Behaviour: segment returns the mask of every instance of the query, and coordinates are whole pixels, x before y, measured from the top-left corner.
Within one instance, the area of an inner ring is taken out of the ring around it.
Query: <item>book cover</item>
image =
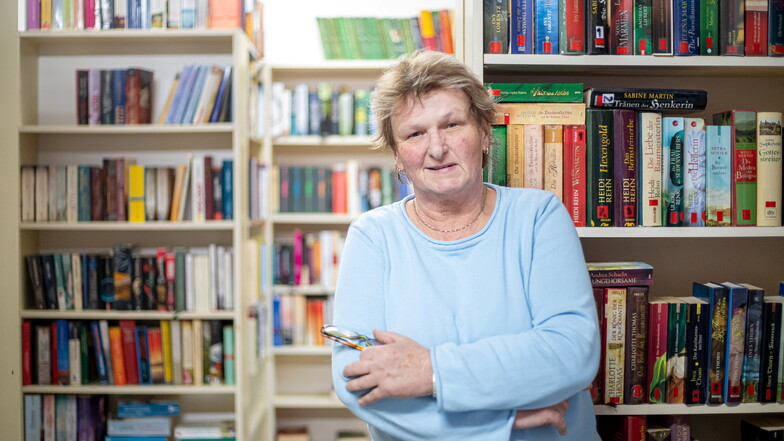
[[[756,226],[757,159],[756,122],[756,112],[752,110],[732,110],[713,115],[713,123],[717,125],[727,125],[731,126],[730,136],[732,156],[731,161],[733,182],[731,190],[732,200],[732,226]]]
[[[49,325],[36,325],[36,342],[35,346],[36,358],[36,384],[43,385],[52,384],[52,362],[52,346],[51,329]]]
[[[509,29],[508,16],[509,7],[508,0],[483,0],[484,32],[484,53],[495,54],[504,54],[508,52],[509,40],[508,41]]]
[[[609,53],[609,5],[608,0],[589,0],[586,4],[585,21],[587,49],[586,54],[601,55]]]
[[[637,165],[638,145],[638,114],[635,110],[615,109],[613,113],[613,144],[614,150],[613,155],[614,161],[612,175],[613,173],[614,227],[632,227],[637,226],[638,222],[637,218],[638,204],[637,181],[638,177]]]
[[[667,354],[669,306],[666,300],[659,299],[649,301],[650,312],[649,313],[649,327],[647,366],[647,381],[649,402],[653,404],[660,404],[665,402],[666,394],[667,366],[668,352]]]
[[[485,86],[488,90],[491,96],[496,97],[497,102],[523,103],[566,102],[579,103],[583,101],[583,83],[485,83]]]
[[[137,325],[134,330],[135,334],[135,342],[136,364],[138,375],[138,384],[152,384],[151,367],[150,351],[148,333],[148,328],[144,325]]]
[[[627,293],[625,288],[605,288],[604,293],[606,325],[606,336],[605,347],[606,353],[604,361],[605,365],[604,390],[605,394],[604,399],[604,404],[620,404],[624,402],[624,382],[626,302]]]
[[[589,88],[584,93],[585,102],[588,108],[620,108],[636,110],[667,111],[689,111],[704,110],[707,104],[707,91],[702,90],[670,89],[626,88]]]
[[[653,52],[652,29],[653,15],[652,0],[638,0],[634,2],[634,27],[633,34],[634,36],[633,47],[635,55],[651,55]]]
[[[592,286],[596,287],[601,286],[652,286],[653,282],[653,267],[649,264],[642,262],[586,262],[591,280]]]
[[[585,16],[585,1],[577,0],[560,0],[559,4],[560,20],[559,24],[560,34],[559,48],[561,54],[584,54],[586,49]]]
[[[638,221],[641,226],[662,226],[662,147],[662,129],[661,125],[662,117],[658,112],[640,111],[638,120],[639,132],[639,143],[638,168],[639,178],[637,194],[638,194]]]
[[[777,297],[765,297],[763,307],[763,335],[761,359],[759,397],[761,403],[769,403],[777,401],[777,395],[779,362],[781,339],[782,313],[782,304]]]
[[[632,46],[634,42],[634,0],[611,0],[609,8],[611,16],[610,19],[610,44],[609,53],[612,55],[630,55],[634,54],[634,47]]]
[[[688,314],[686,322],[686,344],[687,352],[685,386],[684,400],[685,404],[704,404],[707,398],[706,393],[706,387],[708,375],[708,349],[707,345],[709,322],[709,305],[706,300],[694,297],[687,297],[683,299],[688,305]]]
[[[544,189],[544,125],[538,124],[528,124],[524,126],[523,178],[523,186],[527,188]]]
[[[507,162],[507,126],[503,125],[494,125],[490,127],[492,140],[490,148],[489,159],[487,166],[485,170],[486,175],[484,181],[499,185],[507,185],[506,175]]]
[[[706,143],[705,122],[703,118],[684,118],[684,127],[683,168],[683,198],[684,226],[705,226],[706,212],[705,198],[706,186]]]
[[[535,23],[534,30],[534,36],[535,40],[534,53],[539,54],[558,54],[560,50],[559,47],[559,4],[558,0],[534,0],[534,19]]]
[[[748,293],[747,288],[732,282],[722,283],[728,290],[727,342],[727,352],[725,366],[725,377],[724,381],[725,403],[740,403],[742,398],[742,377],[745,341],[745,328]]]
[[[133,299],[131,291],[132,261],[131,261],[133,249],[132,245],[117,245],[113,248],[114,270],[113,274],[114,284],[114,302],[113,309],[120,310],[133,310]]]
[[[613,188],[613,175],[612,171],[614,162],[613,155],[614,150],[613,143],[613,110],[588,109],[587,113],[586,130],[587,137],[586,154],[586,209],[588,226],[612,226],[614,217]]]
[[[768,56],[784,56],[784,0],[768,0]]]
[[[508,187],[519,188],[524,187],[524,167],[523,163],[524,153],[524,125],[518,124],[511,124],[506,126],[507,139],[506,142],[506,182]]]
[[[139,356],[137,350],[136,333],[135,329],[136,325],[134,320],[119,320],[119,329],[121,332],[121,342],[123,359],[119,361],[123,364],[128,384],[139,384],[139,378],[138,362]]]
[[[744,27],[745,38],[744,43],[746,56],[768,56],[768,0],[745,0]]]
[[[763,308],[764,290],[756,286],[744,283],[739,285],[746,287],[748,291],[748,296],[746,314],[746,322],[743,367],[741,380],[742,388],[741,402],[748,403],[759,402],[760,372],[762,353],[763,327]]]
[[[561,201],[565,201],[563,192],[564,184],[563,143],[563,125],[544,125],[544,132],[543,180],[544,189],[556,194]]]
[[[706,130],[706,226],[730,226],[732,222],[731,200],[731,159],[730,126],[718,125],[707,125]]]
[[[686,364],[687,353],[686,352],[686,320],[688,313],[687,304],[682,302],[680,298],[668,298],[669,307],[668,330],[668,349],[666,389],[666,393],[665,402],[669,404],[676,403],[684,403]]]
[[[234,343],[234,327],[229,323],[223,325],[222,329],[223,335],[223,364],[224,384],[229,385],[235,384],[235,365],[234,350],[235,352]]]
[[[699,47],[700,55],[719,55],[718,47],[719,41],[719,0],[699,0]]]
[[[673,7],[673,15],[674,19],[673,26],[673,55],[679,56],[690,55],[699,55],[699,50],[698,46],[699,40],[699,32],[698,15],[699,9],[698,0],[675,0]]]
[[[745,45],[744,38],[745,26],[744,22],[745,18],[745,0],[728,0],[726,4],[722,4],[719,11],[719,24],[720,36],[719,40],[720,48],[720,55],[737,56],[745,56]]]
[[[782,226],[781,208],[782,200],[782,112],[757,112],[757,203],[757,226]]]
[[[585,104],[581,103],[500,103],[496,105],[496,116],[492,124],[586,124],[586,119]]]
[[[648,295],[649,287],[629,286],[627,290],[626,309],[626,348],[624,372],[624,404],[642,404],[647,402],[647,371],[649,307]]]
[[[511,0],[509,20],[509,28],[510,36],[509,45],[511,54],[533,54],[533,49],[534,34],[533,13],[534,8],[532,0]]]
[[[681,226],[683,215],[683,151],[684,135],[683,131],[684,117],[663,117],[662,122],[663,162],[662,166],[663,174],[663,180],[662,197],[665,211],[663,211],[665,226]]]
[[[652,24],[651,37],[653,45],[653,55],[673,55],[673,1],[669,0],[652,0]]]
[[[564,202],[569,212],[575,227],[582,227],[587,226],[586,215],[586,130],[585,125],[565,125],[563,129],[564,181]]]

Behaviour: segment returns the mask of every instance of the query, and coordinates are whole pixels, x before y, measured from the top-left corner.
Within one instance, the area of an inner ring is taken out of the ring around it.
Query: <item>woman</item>
[[[377,82],[372,105],[379,127],[376,143],[393,151],[397,171],[412,183],[415,196],[363,214],[350,226],[343,252],[336,294],[334,324],[375,338],[382,344],[360,351],[336,344],[333,351],[333,380],[336,393],[352,412],[368,423],[375,441],[428,439],[457,440],[598,440],[591,398],[585,389],[595,376],[599,355],[595,306],[579,239],[563,205],[552,193],[538,190],[505,188],[483,183],[482,174],[491,141],[490,126],[495,107],[481,83],[458,60],[436,52],[419,52],[391,67]]]

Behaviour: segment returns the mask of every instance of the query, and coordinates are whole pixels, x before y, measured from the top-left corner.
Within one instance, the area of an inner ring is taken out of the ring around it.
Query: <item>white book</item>
[[[156,220],[156,210],[157,190],[156,186],[157,176],[157,168],[148,166],[145,169],[145,219],[148,221],[152,221]]]
[[[657,112],[639,112],[639,133],[640,151],[638,168],[640,176],[638,192],[639,204],[638,218],[641,226],[662,226],[662,201],[661,197],[662,185],[662,147],[661,114]]]
[[[194,262],[194,281],[193,285],[194,289],[194,306],[193,310],[199,312],[205,312],[210,310],[210,296],[212,281],[210,266],[210,259],[207,250],[192,250]]]
[[[782,112],[757,112],[757,226],[782,226],[782,221],[782,130]]]
[[[269,125],[270,135],[274,138],[289,135],[288,127],[290,124],[290,112],[291,92],[286,90],[284,82],[274,82],[271,86],[271,103]],[[288,111],[287,113],[286,95],[289,99]]]
[[[703,118],[684,118],[683,173],[683,200],[684,226],[705,226],[706,194],[706,141],[705,122]]]
[[[83,309],[83,290],[82,267],[81,256],[77,253],[71,253],[71,269],[73,280],[73,292],[72,290],[74,309],[78,311]]]
[[[66,441],[77,441],[78,429],[77,399],[76,395],[67,395],[66,402]]]
[[[222,68],[216,65],[209,66],[204,81],[201,93],[198,100],[192,121],[193,124],[199,124],[209,122],[209,118],[212,110],[212,104],[214,104],[217,92],[217,88],[220,84],[223,73]]]
[[[361,213],[359,173],[359,162],[355,159],[349,159],[346,163],[345,169],[346,171],[347,211],[349,215],[355,216]]]
[[[208,304],[209,310],[213,311],[218,309],[217,298],[219,278],[218,271],[218,249],[215,244],[211,244],[208,246],[209,266],[208,274],[210,275],[208,294]]]
[[[21,216],[23,222],[31,222],[35,221],[35,182],[36,170],[34,166],[22,166],[21,171]]]
[[[181,328],[179,320],[170,320],[171,341],[172,361],[173,384],[178,385],[183,383],[182,372],[182,351]]]
[[[331,231],[323,230],[319,232],[320,253],[321,265],[320,284],[324,287],[329,288],[334,286],[335,282],[332,278],[332,273],[331,269],[332,265],[333,249],[333,240]]]
[[[100,320],[99,322],[100,338],[105,360],[108,383],[111,385],[115,385],[114,377],[112,356],[109,335],[109,329],[107,320]]]
[[[194,311],[194,281],[195,283],[194,274],[194,256],[192,252],[185,253],[185,311]]]
[[[226,275],[224,270],[225,250],[225,246],[217,246],[216,251],[213,269],[214,279],[214,305],[212,309],[224,309],[223,307],[225,299],[225,281]]]
[[[48,166],[37,166],[35,174],[35,221],[40,222],[44,222],[49,220],[48,197],[49,193],[48,174]]]
[[[223,284],[223,298],[221,302],[221,309],[228,310],[232,310],[234,307],[233,283],[234,277],[234,257],[233,248],[227,247],[225,250],[223,260],[223,276],[221,280]]]
[[[298,84],[295,88],[293,94],[292,112],[294,119],[294,125],[292,129],[292,135],[307,135],[309,132],[309,88],[307,84]]]
[[[191,321],[181,321],[181,328],[182,338],[181,343],[182,371],[181,373],[182,383],[187,385],[194,384],[193,359],[193,329]]]
[[[170,216],[171,198],[171,191],[172,187],[171,178],[171,170],[167,167],[160,167],[156,169],[156,220],[169,220]]]
[[[41,441],[42,419],[42,402],[40,394],[24,394],[25,411],[24,415],[25,421],[25,441]]]
[[[107,434],[111,436],[157,436],[169,436],[171,432],[171,417],[162,417],[158,416],[154,417],[149,416],[142,418],[126,418],[122,419],[114,418],[109,418],[107,422]]]
[[[68,222],[78,222],[78,194],[79,190],[78,185],[78,166],[74,164],[70,164],[66,166],[66,220]]]
[[[192,203],[191,205],[192,211],[191,215],[194,222],[203,222],[206,218],[206,202],[205,173],[204,156],[198,155],[192,157],[191,166],[191,187]]]
[[[181,19],[182,5],[181,0],[166,0],[168,7],[166,8],[167,12],[165,24],[164,28],[165,27],[173,29],[182,28],[182,23]]]
[[[85,27],[84,15],[86,11],[85,10],[84,0],[73,0],[73,5],[74,27],[78,30],[83,30]]]
[[[113,28],[127,28],[128,23],[127,22],[127,5],[128,0],[114,0],[114,23]]]
[[[150,25],[151,28],[167,28],[167,0],[150,0],[150,18],[151,16]]]
[[[69,364],[69,385],[81,385],[81,365],[80,342],[79,338],[71,338],[68,340]]]
[[[51,165],[48,168],[48,176],[47,180],[48,184],[48,219],[51,221],[58,221],[57,208],[57,190],[58,186],[57,173],[57,166]]]
[[[192,352],[193,378],[193,384],[198,386],[204,384],[204,374],[203,351],[202,323],[199,319],[192,322],[192,336],[191,334]]]

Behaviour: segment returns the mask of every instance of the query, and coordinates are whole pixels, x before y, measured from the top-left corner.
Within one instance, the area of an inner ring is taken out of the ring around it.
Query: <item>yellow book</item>
[[[52,0],[41,0],[40,5],[40,27],[42,30],[51,29],[52,27]]]
[[[203,337],[202,330],[203,323],[199,320],[194,320],[192,323],[192,331],[191,338],[192,348],[193,384],[197,386],[205,385],[204,384]]]
[[[161,340],[163,356],[164,378],[164,384],[173,384],[173,363],[171,337],[171,327],[170,322],[166,320],[162,320],[160,323],[161,333]]]
[[[145,173],[144,166],[138,165],[132,165],[128,167],[129,184],[128,205],[128,218],[131,223],[143,223],[145,220],[145,182],[144,184]]]
[[[520,188],[524,187],[524,169],[523,165],[524,155],[524,125],[516,124],[511,124],[507,126],[507,184],[509,187]]]
[[[559,124],[564,125],[585,124],[585,103],[498,103],[496,106],[496,114],[493,124]]]

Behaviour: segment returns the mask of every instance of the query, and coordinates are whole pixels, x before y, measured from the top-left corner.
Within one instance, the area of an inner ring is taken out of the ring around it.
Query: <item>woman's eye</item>
[[[457,122],[451,122],[447,124],[447,127],[450,128],[458,127],[461,124]]]
[[[409,134],[408,138],[412,138],[416,137],[421,136],[422,132],[420,132],[416,131],[418,132],[413,132],[410,134]]]

